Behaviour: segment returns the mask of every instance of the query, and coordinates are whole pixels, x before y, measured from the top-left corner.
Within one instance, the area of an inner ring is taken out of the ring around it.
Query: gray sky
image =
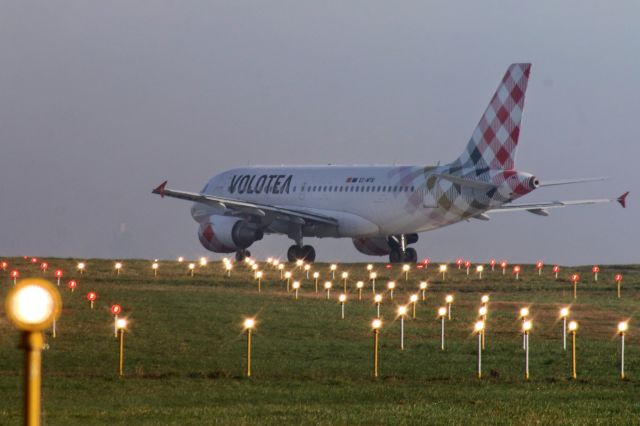
[[[454,160],[463,149],[506,68],[511,62],[533,62],[516,165],[544,179],[609,176],[605,182],[539,190],[522,201],[612,197],[631,190],[628,210],[613,204],[559,209],[546,219],[528,213],[496,214],[489,223],[474,221],[423,234],[417,246],[420,257],[487,259],[494,256],[511,260],[580,263],[638,262],[637,197],[640,174],[637,120],[640,115],[640,3],[636,1],[597,2],[421,1],[227,1],[34,1],[4,0],[0,7],[0,255],[39,255],[93,257],[170,257],[207,254],[198,241],[189,203],[152,196],[149,191],[166,178],[174,188],[199,191],[210,176],[231,167],[252,164],[398,163],[423,164]],[[312,240],[320,259],[364,260],[348,240]],[[273,235],[251,247],[255,255],[284,255],[289,240]]]

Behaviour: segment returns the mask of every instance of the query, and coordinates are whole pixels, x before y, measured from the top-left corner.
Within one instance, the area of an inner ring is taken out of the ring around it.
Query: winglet
[[[152,193],[157,194],[159,194],[163,199],[165,195],[165,187],[167,183],[167,181],[164,181],[164,182],[152,191]]]
[[[626,197],[628,196],[629,192],[629,190],[616,199],[616,201],[624,208],[626,208]]]

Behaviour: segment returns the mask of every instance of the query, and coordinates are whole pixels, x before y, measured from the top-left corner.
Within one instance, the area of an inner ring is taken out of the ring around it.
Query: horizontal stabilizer
[[[555,186],[579,183],[602,181],[608,179],[605,177],[596,177],[594,178],[570,179],[563,180],[543,181],[539,182],[539,187]]]
[[[549,212],[547,210],[539,208],[535,208],[537,209],[530,209],[526,211],[530,212],[530,213],[542,216],[549,216]]]

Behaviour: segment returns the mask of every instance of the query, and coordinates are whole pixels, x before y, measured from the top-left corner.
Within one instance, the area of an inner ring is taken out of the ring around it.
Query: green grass
[[[380,378],[372,379],[372,338],[370,323],[375,314],[369,286],[364,292],[364,300],[358,302],[354,282],[367,276],[363,263],[340,266],[350,271],[350,298],[342,321],[337,297],[343,285],[335,279],[329,302],[325,293],[315,294],[312,280],[304,280],[299,301],[286,293],[276,271],[267,267],[261,294],[248,269],[238,266],[228,279],[219,263],[212,263],[188,277],[185,263],[161,262],[158,277],[153,276],[149,261],[127,260],[119,278],[115,275],[112,261],[89,260],[84,276],[77,273],[73,259],[47,259],[52,268],[45,274],[21,258],[8,260],[23,276],[45,276],[52,280],[55,267],[64,269],[63,286],[73,276],[79,283],[75,293],[61,287],[64,305],[56,340],[47,332],[48,349],[43,352],[43,403],[45,424],[275,424],[279,423],[330,424],[637,424],[640,417],[640,346],[636,344],[635,317],[640,299],[640,267],[625,265],[602,266],[597,284],[589,267],[577,269],[582,276],[575,304],[571,297],[570,269],[562,268],[560,280],[554,280],[548,265],[540,278],[530,264],[523,267],[520,280],[487,271],[481,281],[453,268],[443,283],[432,265],[428,271],[413,271],[407,283],[397,265],[391,272],[376,264],[380,291],[390,278],[398,282],[394,302],[406,301],[421,277],[430,279],[427,301],[418,303],[416,320],[405,320],[406,351],[399,350],[399,322],[394,318],[395,306],[387,297],[382,306],[384,325],[380,335]],[[19,335],[2,315],[0,322],[0,424],[20,424],[22,414],[22,353],[18,347]],[[572,318],[578,320],[578,380],[570,380],[571,356],[562,349],[559,307],[572,303]],[[476,378],[476,340],[472,330],[482,293],[491,294],[482,380]],[[125,378],[117,377],[118,347],[108,306],[120,302],[131,329],[125,336]],[[531,339],[531,381],[523,380],[523,354],[517,314],[521,306],[530,306],[534,323]],[[440,324],[434,314],[448,292],[455,294],[452,320],[446,322],[446,352],[439,351]],[[256,315],[257,327],[253,337],[252,378],[244,378],[246,338],[242,331],[243,318]],[[626,351],[627,381],[619,378],[619,338],[616,334],[617,321],[631,319]],[[613,275],[624,273],[622,299],[616,297]],[[12,284],[7,272],[0,272],[2,300]],[[85,297],[88,290],[99,293],[95,309],[91,310]],[[322,273],[321,284],[330,275],[327,264],[313,266]]]

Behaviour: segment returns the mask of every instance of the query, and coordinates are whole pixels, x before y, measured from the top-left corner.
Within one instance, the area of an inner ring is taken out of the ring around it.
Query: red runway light
[[[42,270],[45,271],[48,269],[48,263],[44,262],[42,264],[41,262],[41,266],[40,264]]]
[[[428,258],[424,258],[426,259],[423,259],[422,263],[424,264],[422,265],[427,265],[431,262],[430,261]]]
[[[12,270],[11,273],[11,277],[14,278],[18,278],[20,274],[18,270]]]
[[[95,301],[97,297],[96,293],[94,292],[89,292],[87,295],[87,299],[90,301]]]
[[[63,271],[59,269],[55,271],[55,277],[57,278],[61,278],[63,275]]]
[[[621,274],[617,274],[616,276],[615,274],[615,281],[620,282],[622,280],[622,276]]]
[[[386,264],[385,267],[387,269],[391,269],[392,267],[392,265],[390,264]]]
[[[6,270],[7,266],[8,268],[8,263],[5,261],[4,260],[1,264],[2,270]]]
[[[571,281],[574,282],[578,282],[579,280],[579,275],[577,274],[573,274],[571,277]]]
[[[542,261],[538,261],[536,264],[537,269],[542,269],[543,267],[543,263]]]
[[[554,274],[555,273],[559,272],[559,268],[560,269],[558,265],[554,265],[553,270]]]
[[[513,271],[515,273],[519,273],[521,269],[520,266],[514,266]]]
[[[118,315],[121,311],[122,309],[120,305],[116,304],[115,304],[111,306],[111,313],[114,315]]]
[[[34,257],[35,258],[31,258],[31,263],[35,263],[34,264],[38,262],[38,259]]]
[[[600,269],[597,265],[594,265],[592,269],[593,274],[594,273],[598,273]]]
[[[70,280],[68,283],[68,287],[73,291],[77,286],[77,282],[74,280]]]
[[[491,259],[489,263],[490,263],[490,267],[491,265],[492,267],[496,265],[496,261],[495,259]]]

